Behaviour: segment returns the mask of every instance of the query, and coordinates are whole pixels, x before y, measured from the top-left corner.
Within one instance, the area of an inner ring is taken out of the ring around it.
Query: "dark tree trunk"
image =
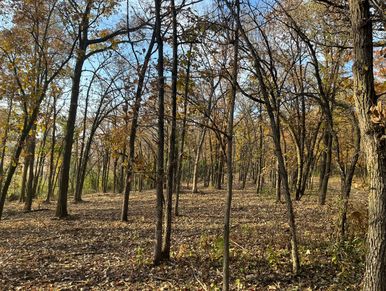
[[[154,256],[153,261],[154,265],[160,265],[162,257],[163,215],[163,202],[164,198],[163,194],[164,174],[164,69],[163,42],[161,28],[161,0],[155,0],[155,11],[156,17],[155,32],[157,40],[158,50],[158,62],[157,66],[158,76],[158,141],[157,164],[156,187],[156,207],[155,220],[156,224],[155,231]]]
[[[274,113],[275,111],[279,115],[278,101],[276,96],[270,94],[265,81],[260,61],[260,57],[254,46],[249,39],[244,29],[240,28],[242,35],[248,46],[254,59],[254,67],[264,101],[267,111],[271,126],[275,149],[275,153],[279,163],[280,174],[282,179],[283,187],[287,210],[288,223],[290,228],[291,238],[291,253],[293,274],[298,274],[300,266],[297,238],[295,219],[288,180],[288,175],[280,143],[280,128],[277,122],[277,118]]]
[[[133,175],[133,170],[135,155],[135,143],[137,131],[139,114],[141,103],[145,76],[155,42],[155,34],[154,32],[145,57],[144,62],[140,71],[136,93],[134,106],[132,110],[132,120],[129,139],[129,155],[126,176],[125,188],[123,198],[121,217],[121,221],[128,221],[128,214],[129,198],[132,185]]]
[[[324,150],[322,159],[320,180],[319,199],[319,203],[320,205],[324,205],[326,201],[326,197],[328,188],[328,183],[330,176],[331,169],[332,155],[332,134],[330,131],[331,127],[325,129],[324,142],[325,149]]]
[[[19,201],[21,202],[25,202],[26,191],[27,177],[29,165],[29,157],[27,154],[24,158],[23,169],[22,179],[21,186],[21,193]]]
[[[13,100],[11,97],[8,110],[6,123],[5,128],[1,142],[0,149],[1,149],[0,164],[0,192],[2,187],[4,175],[4,164],[6,152],[6,147],[8,139],[8,135],[10,127],[10,123],[13,106]]]
[[[263,187],[263,180],[264,176],[263,172],[264,154],[264,138],[263,123],[262,106],[260,103],[259,108],[259,154],[258,165],[257,174],[256,179],[257,177],[257,185],[256,190],[257,194],[261,194]]]
[[[227,138],[227,161],[226,159],[227,167],[227,191],[225,208],[224,219],[224,244],[223,267],[223,290],[229,290],[230,277],[230,273],[229,269],[230,261],[229,251],[230,247],[230,231],[231,209],[233,190],[233,142],[234,120],[235,101],[237,92],[239,57],[239,27],[240,5],[239,0],[235,0],[234,6],[235,14],[234,21],[235,25],[235,29],[233,42],[234,46],[232,70],[232,86],[229,98],[229,104],[228,123],[226,140]]]
[[[24,145],[24,141],[26,140],[31,129],[35,123],[39,110],[39,106],[36,106],[32,112],[30,119],[26,116],[24,120],[24,125],[17,144],[16,148],[12,157],[10,165],[7,171],[3,186],[1,190],[0,203],[0,219],[1,219],[6,198],[8,191],[12,181],[13,176],[16,170],[18,161],[22,151]]]
[[[54,189],[55,169],[56,171],[54,159],[55,157],[56,137],[56,123],[57,113],[56,108],[57,98],[58,97],[54,96],[53,113],[53,120],[51,141],[50,158],[48,184],[48,188],[46,200],[46,203],[49,203],[53,195]]]
[[[80,93],[80,84],[83,65],[86,59],[86,51],[89,44],[88,35],[89,23],[89,19],[92,7],[92,1],[88,1],[83,14],[82,15],[81,23],[79,27],[79,45],[76,58],[74,72],[72,78],[72,83],[70,104],[65,132],[63,153],[62,160],[63,160],[60,175],[60,179],[59,192],[56,210],[56,217],[60,218],[64,218],[68,216],[67,204],[68,196],[68,189],[70,177],[70,170],[75,127],[79,95]]]
[[[179,216],[179,201],[181,188],[182,168],[182,164],[184,156],[185,140],[186,131],[187,115],[188,96],[189,92],[190,75],[191,59],[191,55],[193,44],[191,44],[189,50],[188,54],[186,72],[185,78],[184,97],[183,112],[182,129],[181,127],[180,143],[178,159],[177,163],[176,182],[177,183],[176,188],[175,211],[174,209],[175,216]]]
[[[196,149],[195,158],[193,169],[192,191],[192,193],[198,193],[198,186],[197,188],[198,180],[198,171],[200,158],[201,154],[201,150],[205,139],[206,129],[207,128],[203,127],[201,132],[200,135],[197,147]]]
[[[359,125],[366,159],[369,182],[369,198],[368,203],[369,219],[367,239],[368,249],[366,260],[366,269],[364,281],[363,290],[374,290],[381,291],[386,290],[386,245],[385,241],[386,235],[386,148],[385,129],[377,125],[372,123],[369,114],[369,110],[372,105],[376,104],[377,100],[374,88],[373,63],[372,23],[370,13],[370,5],[369,0],[350,0],[350,12],[353,36],[354,58],[353,72],[354,74],[354,96],[358,114]]]
[[[34,181],[35,177],[34,172],[35,155],[36,141],[36,134],[35,132],[36,128],[36,124],[32,129],[32,134],[29,136],[28,141],[28,165],[29,171],[27,181],[26,193],[26,197],[24,207],[24,211],[31,211],[33,196],[34,198]]]
[[[84,50],[80,52],[77,58],[74,72],[71,95],[71,100],[67,122],[64,141],[64,147],[62,159],[62,168],[60,174],[60,179],[59,192],[56,210],[56,217],[60,218],[64,218],[68,216],[67,204],[68,196],[68,191],[70,171],[71,160],[72,154],[72,148],[74,137],[75,124],[80,90],[80,83],[83,65],[85,60],[84,57],[85,51],[85,47]]]
[[[172,46],[173,53],[172,70],[172,85],[171,100],[172,104],[171,125],[171,129],[169,143],[169,159],[167,179],[167,188],[166,203],[164,237],[163,245],[162,250],[162,257],[165,261],[170,259],[171,238],[172,224],[172,207],[173,203],[172,199],[173,189],[173,183],[176,165],[176,156],[175,152],[176,148],[175,146],[176,142],[176,129],[177,107],[177,88],[178,66],[178,50],[177,27],[177,13],[174,0],[171,0],[172,24],[172,30],[173,28],[172,37],[173,41]]]

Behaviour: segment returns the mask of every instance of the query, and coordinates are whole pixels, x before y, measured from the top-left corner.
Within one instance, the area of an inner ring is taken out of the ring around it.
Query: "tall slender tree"
[[[169,142],[169,160],[167,178],[167,188],[166,203],[164,237],[162,252],[162,256],[164,260],[169,260],[170,258],[172,224],[173,188],[175,171],[176,167],[176,129],[177,107],[177,89],[178,67],[178,49],[177,12],[174,0],[171,0],[170,8],[172,16],[172,47],[173,53],[172,68],[171,101],[172,105],[171,124],[171,128]]]
[[[162,259],[163,225],[163,205],[164,197],[163,193],[164,179],[164,110],[164,94],[165,90],[164,85],[164,64],[163,45],[161,9],[162,0],[155,0],[155,16],[156,20],[155,25],[155,33],[157,41],[158,51],[158,61],[157,65],[158,79],[157,85],[158,91],[158,140],[157,163],[156,186],[156,195],[155,240],[153,261],[154,265],[159,265]]]
[[[231,90],[229,94],[229,105],[227,133],[226,137],[227,139],[227,158],[226,162],[227,168],[227,189],[224,220],[224,244],[223,267],[223,290],[229,290],[229,283],[230,279],[229,270],[229,264],[230,258],[229,254],[230,242],[230,230],[231,208],[233,189],[233,143],[234,117],[235,103],[237,91],[239,59],[239,47],[240,13],[240,0],[236,0],[231,4],[228,3],[228,6],[234,6],[231,8],[235,11],[233,14],[233,37],[232,41],[233,45],[233,54],[231,80]]]

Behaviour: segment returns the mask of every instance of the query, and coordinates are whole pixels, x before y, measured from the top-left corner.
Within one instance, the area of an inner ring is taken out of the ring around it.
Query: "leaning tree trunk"
[[[135,143],[137,132],[139,113],[141,105],[143,90],[144,82],[147,69],[150,59],[154,45],[155,39],[155,34],[154,32],[145,57],[144,62],[141,69],[139,73],[138,83],[136,91],[135,100],[134,105],[132,111],[132,119],[130,131],[129,142],[129,155],[126,175],[125,188],[123,198],[121,217],[121,221],[128,221],[128,215],[129,199],[132,186],[133,175],[133,171],[135,156]]]
[[[24,143],[27,138],[29,134],[31,129],[36,122],[39,110],[39,106],[36,106],[31,115],[29,119],[26,115],[24,121],[24,125],[17,144],[16,148],[13,155],[11,159],[11,163],[8,168],[1,192],[0,199],[0,219],[1,219],[8,190],[11,184],[13,176],[16,170],[20,156],[24,146]]]
[[[383,127],[377,124],[372,124],[369,112],[370,108],[377,103],[374,87],[373,64],[372,23],[370,13],[370,5],[369,0],[350,0],[350,12],[353,36],[354,58],[353,72],[354,74],[354,94],[363,144],[363,149],[366,156],[367,168],[370,188],[368,202],[369,219],[367,239],[368,250],[366,258],[366,269],[364,281],[363,290],[374,290],[381,291],[386,290],[386,154],[385,123],[383,119]]]
[[[263,70],[261,66],[259,54],[249,39],[244,29],[240,25],[240,28],[242,35],[250,50],[254,60],[254,67],[255,71],[264,101],[266,107],[272,130],[275,149],[276,156],[279,163],[280,174],[282,178],[283,187],[287,211],[287,215],[291,236],[291,253],[293,274],[297,274],[299,272],[300,264],[297,240],[297,238],[295,219],[288,181],[288,176],[279,137],[280,137],[280,129],[276,121],[276,118],[274,112],[279,110],[277,100],[271,100],[270,96],[263,74]]]

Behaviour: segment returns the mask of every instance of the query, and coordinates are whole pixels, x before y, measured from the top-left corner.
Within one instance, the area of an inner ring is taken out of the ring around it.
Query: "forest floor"
[[[85,203],[69,204],[70,218],[65,220],[53,220],[55,204],[44,205],[35,202],[34,207],[41,210],[28,213],[22,213],[22,205],[16,202],[7,203],[3,219],[0,223],[0,290],[152,290],[156,289],[215,290],[222,284],[222,238],[225,191],[204,189],[198,194],[182,193],[180,208],[181,216],[174,218],[172,240],[172,260],[157,267],[152,266],[154,227],[154,190],[133,194],[130,199],[129,223],[119,222],[121,196],[116,194],[89,194],[84,196]],[[276,204],[272,194],[265,193],[258,196],[251,190],[235,190],[233,204],[231,238],[231,272],[232,290],[358,290],[363,271],[363,226],[367,223],[357,214],[353,216],[352,237],[344,244],[335,244],[336,238],[339,200],[336,191],[329,191],[327,205],[318,207],[316,194],[309,194],[294,204],[297,222],[302,270],[298,276],[292,276],[289,249],[289,233],[284,202]],[[353,191],[351,213],[364,211],[366,196],[363,191]]]

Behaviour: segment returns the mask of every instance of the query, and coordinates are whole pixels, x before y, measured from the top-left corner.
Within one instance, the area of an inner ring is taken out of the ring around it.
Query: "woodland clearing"
[[[152,266],[155,191],[134,192],[130,199],[129,223],[119,221],[120,214],[121,194],[86,194],[84,203],[70,204],[70,218],[63,220],[53,219],[55,205],[35,203],[33,212],[23,213],[21,203],[10,202],[4,214],[4,219],[0,224],[0,290],[107,290],[125,290],[184,289],[215,290],[221,285],[222,275],[221,270],[223,247],[222,237],[225,190],[204,189],[198,195],[185,192],[181,195],[181,215],[173,218],[172,249],[172,260],[156,267]],[[360,220],[357,216],[354,224],[350,221],[350,238],[343,244],[336,243],[336,228],[339,209],[338,191],[330,190],[328,194],[330,198],[325,206],[320,206],[316,203],[318,195],[308,194],[299,202],[294,202],[302,267],[301,273],[295,277],[291,274],[291,263],[289,253],[289,234],[284,203],[275,203],[274,197],[266,191],[258,197],[253,189],[234,191],[231,234],[231,288],[241,290],[357,290],[362,278],[364,263],[364,236]],[[363,191],[353,190],[350,213],[357,213],[366,208],[366,196]]]

